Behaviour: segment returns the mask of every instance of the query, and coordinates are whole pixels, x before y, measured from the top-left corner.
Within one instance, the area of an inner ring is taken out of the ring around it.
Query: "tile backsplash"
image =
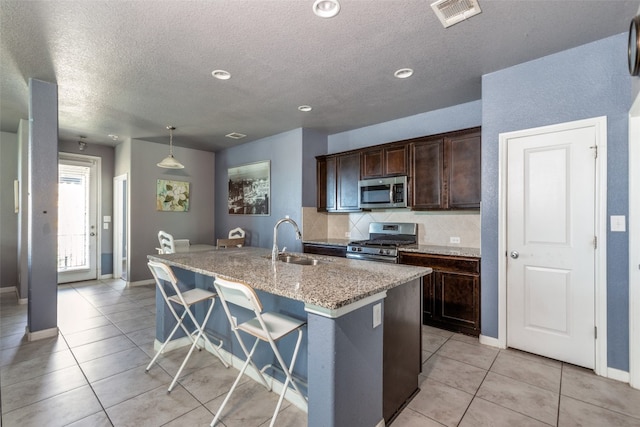
[[[317,212],[315,207],[304,207],[303,212],[303,238],[308,240],[332,238],[360,240],[368,238],[368,227],[370,222],[409,222],[418,223],[418,243],[427,245],[456,246],[475,248],[480,248],[480,213],[475,211],[417,212],[406,210],[387,210],[357,213],[334,213],[330,214]],[[459,243],[451,243],[452,236],[460,239]]]

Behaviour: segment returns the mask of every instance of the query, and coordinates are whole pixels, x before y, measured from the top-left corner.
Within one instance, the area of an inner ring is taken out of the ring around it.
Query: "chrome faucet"
[[[295,229],[296,235],[296,239],[299,240],[303,237],[296,222],[288,217],[286,217],[281,219],[275,224],[274,229],[273,241],[272,258],[272,262],[275,262],[277,260],[280,253],[278,248],[277,239],[277,234],[278,228],[281,224],[285,222],[289,222]]]

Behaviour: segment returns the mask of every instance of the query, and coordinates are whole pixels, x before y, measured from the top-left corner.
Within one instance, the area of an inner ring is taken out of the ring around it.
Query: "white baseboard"
[[[15,293],[16,298],[19,305],[23,305],[28,303],[28,299],[26,298],[20,298],[20,295],[17,286],[8,286],[6,287],[1,287],[0,290],[0,294],[5,293]]]
[[[629,372],[624,371],[613,368],[607,368],[607,377],[611,379],[612,379],[626,383],[629,383],[630,379]]]
[[[482,344],[498,348],[504,348],[506,347],[501,347],[498,339],[496,338],[485,336],[481,334],[479,337],[479,342]]]
[[[25,329],[27,338],[27,341],[34,341],[47,338],[56,337],[59,331],[57,327],[47,329],[34,332],[29,332],[28,325]]]
[[[128,281],[127,280],[126,285],[130,287],[135,286],[139,286],[143,285],[154,284],[155,283],[154,279],[149,279],[145,280],[132,282]]]
[[[384,418],[378,422],[375,427],[385,427],[385,422]]]
[[[100,275],[99,278],[100,280],[104,279],[108,279],[113,278],[113,274],[103,274],[105,275]]]
[[[307,401],[303,399],[294,391],[291,389],[285,394],[285,399],[298,408],[306,413],[308,409]],[[246,361],[234,355],[223,349],[219,349],[220,354],[226,362],[239,371]],[[168,343],[165,348],[165,352],[177,349],[191,344],[191,340],[187,337],[181,337]],[[263,374],[265,378],[271,384],[272,390],[279,395],[283,388],[283,383],[267,374]],[[262,384],[256,371],[250,366],[246,369],[245,374],[258,383]],[[203,344],[206,350],[216,357],[210,346],[206,345],[206,342],[201,338],[200,344]],[[156,339],[154,342],[154,348],[157,352],[162,344]],[[378,423],[378,426],[384,426],[384,420],[382,420],[382,424]]]

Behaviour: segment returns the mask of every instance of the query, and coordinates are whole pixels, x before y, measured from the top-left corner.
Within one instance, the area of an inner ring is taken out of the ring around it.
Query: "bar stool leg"
[[[274,426],[282,403],[288,388],[288,384],[291,383],[298,394],[306,401],[306,400],[298,388],[291,374],[296,361],[302,337],[302,330],[298,328],[298,338],[289,368],[284,362],[274,342],[270,341],[272,347],[278,361],[283,368],[286,378],[282,391],[280,394],[278,402],[274,411],[270,425],[270,427]]]
[[[247,367],[251,364],[253,365],[252,357],[255,350],[260,340],[257,338],[249,354],[246,353],[246,348],[242,345],[244,351],[247,358],[237,377],[227,395],[216,413],[214,418],[209,427],[215,426],[221,415],[223,410],[243,375]]]

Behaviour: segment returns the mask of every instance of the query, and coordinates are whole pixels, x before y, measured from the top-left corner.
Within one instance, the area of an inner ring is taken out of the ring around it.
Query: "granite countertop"
[[[317,259],[321,261],[317,266],[290,264],[279,261],[273,264],[271,260],[271,251],[265,248],[249,247],[238,248],[216,249],[204,252],[149,255],[149,259],[163,262],[169,265],[209,276],[219,276],[226,279],[241,281],[259,290],[300,301],[306,304],[328,310],[336,310],[430,273],[430,268],[355,260],[337,257],[290,253],[294,255]]]
[[[479,248],[472,248],[456,246],[423,245],[422,245],[411,245],[398,248],[399,251],[419,253],[439,255],[455,256],[474,257],[480,258],[481,257]],[[344,246],[346,247],[351,240],[347,239],[305,239],[303,243],[309,243],[336,246]]]

